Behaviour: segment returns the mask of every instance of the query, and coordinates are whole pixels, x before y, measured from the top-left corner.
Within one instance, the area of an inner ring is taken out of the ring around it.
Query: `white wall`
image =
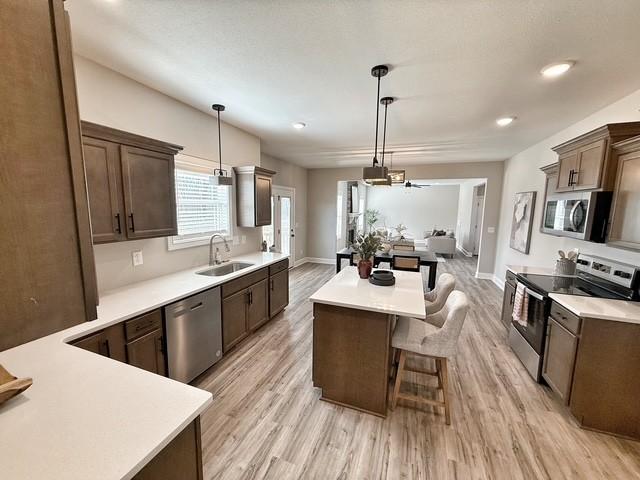
[[[457,221],[459,194],[460,189],[459,185],[434,185],[424,188],[382,187],[367,187],[367,208],[380,211],[380,219],[377,225],[384,225],[388,228],[392,228],[402,222],[408,229],[405,235],[417,239],[422,239],[426,230],[430,231],[436,228],[446,230],[455,230]]]
[[[456,242],[458,248],[470,254],[473,254],[473,239],[471,233],[472,219],[474,196],[474,187],[485,182],[485,180],[472,179],[460,184],[459,195],[457,220],[456,233]]]
[[[295,244],[294,261],[298,261],[304,258],[307,253],[307,183],[308,171],[304,168],[262,153],[261,154],[261,166],[273,170],[277,172],[273,179],[273,184],[280,186],[290,187],[295,189]]]
[[[80,114],[82,119],[184,146],[183,153],[218,161],[216,118],[208,115],[105,67],[79,56],[74,56]],[[203,246],[168,252],[166,238],[160,238],[94,246],[99,292],[109,290],[124,285],[206,263],[208,256],[208,247]],[[260,165],[260,138],[223,122],[222,127],[224,164],[233,165]],[[261,228],[235,228],[234,234],[240,242],[245,237],[244,243],[233,246],[232,253],[239,254],[258,250],[261,239]],[[143,250],[144,266],[132,267],[131,254],[135,250]]]
[[[550,149],[554,146],[608,123],[640,121],[640,89],[632,94],[606,107],[564,130],[516,155],[507,161],[505,165],[495,266],[495,276],[503,280],[507,264],[546,266],[553,266],[559,249],[567,250],[577,247],[583,252],[594,254],[640,266],[640,253],[608,247],[604,245],[548,235],[538,232],[543,208],[544,182],[545,177],[539,168],[557,161],[557,155]],[[509,237],[511,226],[511,218],[515,192],[538,191],[535,211],[530,253],[526,255],[511,249],[509,245]]]

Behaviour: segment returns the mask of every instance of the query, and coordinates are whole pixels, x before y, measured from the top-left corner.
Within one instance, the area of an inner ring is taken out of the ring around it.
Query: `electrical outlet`
[[[132,254],[132,258],[133,266],[138,266],[143,265],[143,255],[141,250],[137,250],[139,251],[133,251]]]
[[[488,233],[493,234],[495,233],[495,227],[488,227],[487,230]]]

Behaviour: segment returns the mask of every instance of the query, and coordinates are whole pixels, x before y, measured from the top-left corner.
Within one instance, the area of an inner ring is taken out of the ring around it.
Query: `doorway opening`
[[[269,251],[291,255],[295,250],[295,189],[290,187],[277,186],[273,186],[271,200],[272,220],[270,225],[263,227],[263,239],[266,243]]]

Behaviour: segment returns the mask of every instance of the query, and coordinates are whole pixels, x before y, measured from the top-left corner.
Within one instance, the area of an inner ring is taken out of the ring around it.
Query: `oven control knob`
[[[623,271],[617,270],[615,271],[614,271],[613,275],[625,279],[629,279],[631,278],[631,274],[627,272]]]

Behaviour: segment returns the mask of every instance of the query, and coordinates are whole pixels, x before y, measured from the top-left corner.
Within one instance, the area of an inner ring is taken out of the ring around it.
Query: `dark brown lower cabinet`
[[[572,332],[556,321],[553,317],[549,317],[548,322],[546,344],[542,375],[548,384],[557,394],[564,404],[568,404],[570,398],[575,362],[576,354],[578,346],[578,337]]]
[[[247,309],[247,322],[249,331],[252,331],[260,327],[270,319],[269,314],[269,301],[268,282],[266,278],[249,288],[249,303]]]
[[[246,319],[246,306],[248,302],[248,293],[245,289],[227,297],[222,300],[222,320],[223,342],[223,350],[226,352],[235,345],[247,336],[249,331]]]
[[[507,281],[505,284],[501,319],[503,324],[508,328],[511,324],[514,304],[516,287]]]
[[[270,298],[270,317],[273,317],[282,311],[289,304],[289,275],[288,268],[271,276],[269,280],[270,282],[269,286],[270,290],[269,294]]]
[[[123,324],[117,324],[75,341],[71,342],[72,345],[122,362],[127,362],[127,358],[125,348],[125,338]]]
[[[127,356],[129,364],[166,377],[166,363],[163,344],[163,334],[161,329],[156,329],[131,342],[127,343],[126,348]]]
[[[166,363],[164,341],[164,332],[162,320],[162,311],[158,309],[133,319],[113,325],[105,329],[74,341],[70,343],[75,346],[98,354],[112,358],[166,377]]]
[[[203,476],[200,421],[199,417],[191,423],[140,471],[132,478],[136,480],[201,480]]]

